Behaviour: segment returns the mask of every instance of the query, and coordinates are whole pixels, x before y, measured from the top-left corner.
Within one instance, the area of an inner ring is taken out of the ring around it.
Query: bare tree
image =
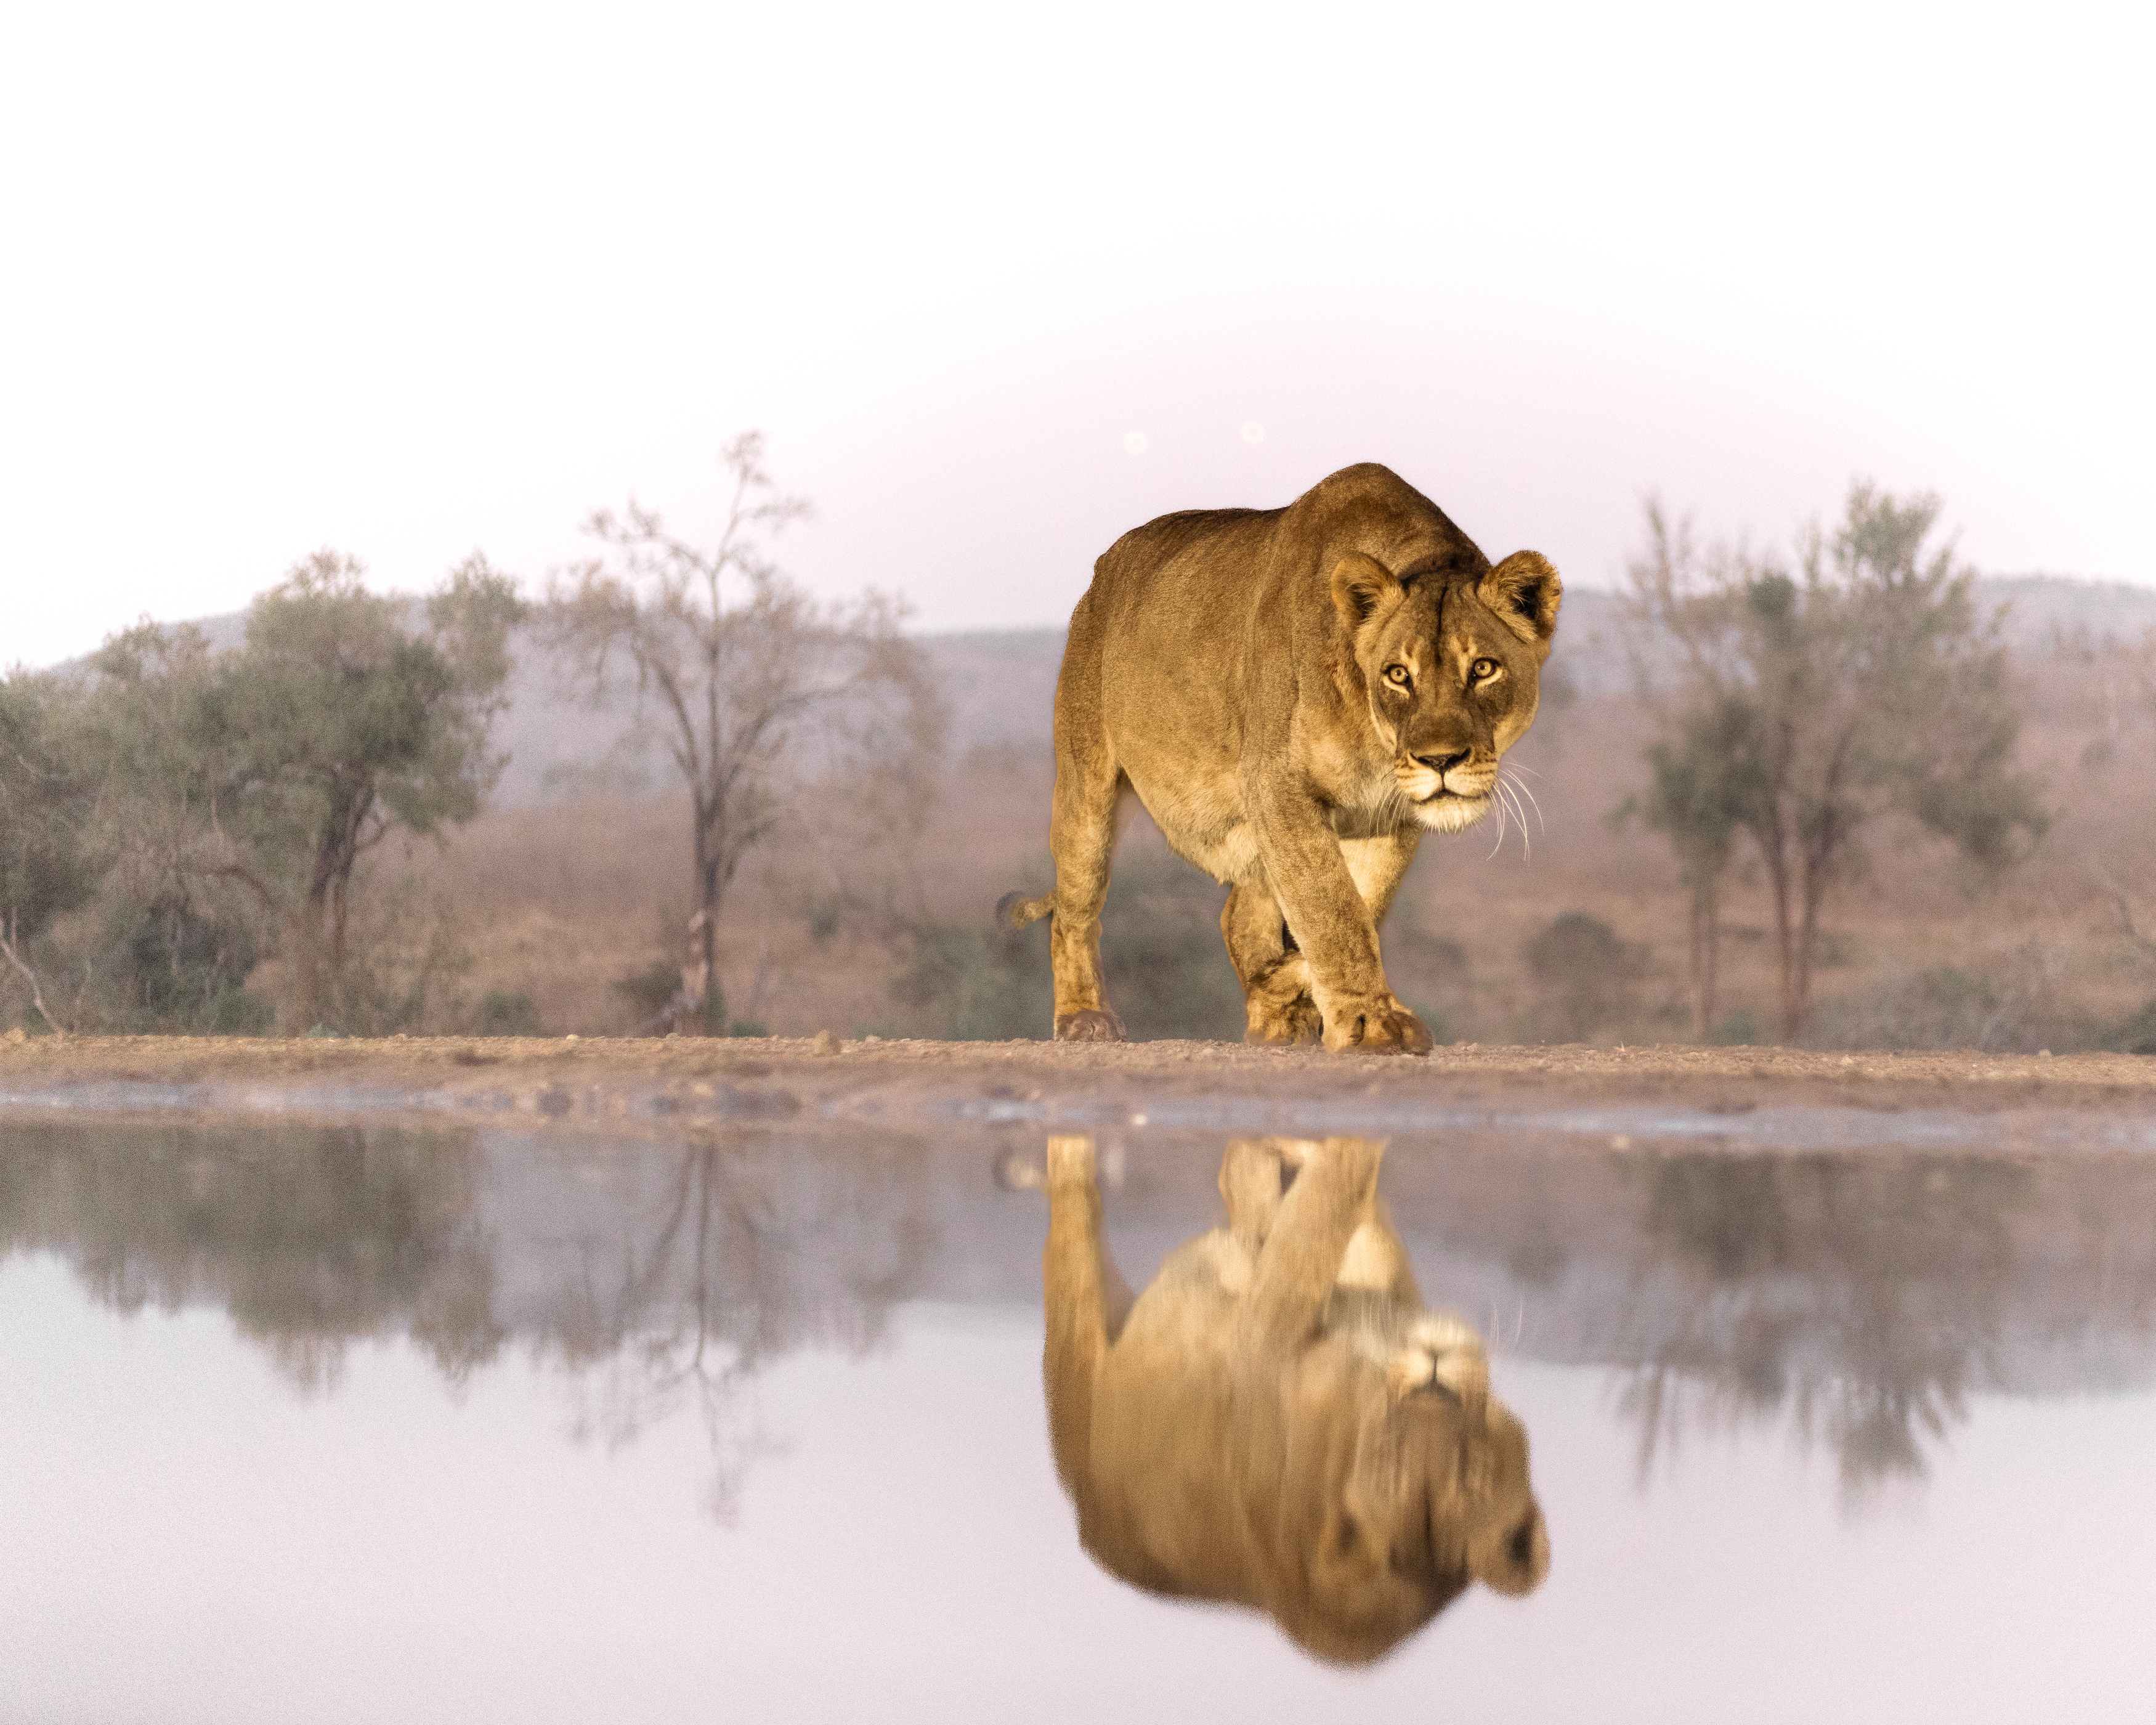
[[[619,663],[632,675],[641,711],[656,708],[656,726],[690,794],[697,962],[684,975],[703,979],[701,1000],[691,1001],[707,1034],[725,1034],[728,1020],[716,959],[724,898],[744,860],[819,787],[835,796],[839,780],[869,764],[878,777],[917,780],[940,747],[942,713],[924,655],[899,632],[904,610],[898,599],[870,589],[851,605],[818,603],[785,578],[767,554],[767,539],[809,513],[806,501],[778,493],[763,466],[763,436],[750,430],[726,444],[721,459],[732,485],[725,524],[715,544],[702,547],[668,531],[658,514],[631,501],[621,515],[600,510],[586,526],[608,552],[567,571],[549,590],[549,633],[598,698]]]
[[[587,1212],[574,1234],[551,1240],[563,1267],[542,1300],[534,1338],[542,1353],[557,1353],[577,1381],[576,1435],[598,1435],[617,1448],[686,1408],[701,1414],[716,1466],[707,1505],[721,1521],[732,1521],[752,1466],[779,1447],[762,1424],[757,1394],[762,1375],[782,1358],[808,1345],[867,1353],[887,1339],[892,1308],[919,1288],[936,1238],[919,1157],[893,1142],[834,1142],[773,1137],[737,1131],[679,1147],[670,1175]]]
[[[1650,783],[1614,812],[1617,824],[1635,815],[1670,841],[1691,897],[1687,949],[1692,1028],[1696,1039],[1705,1040],[1714,1029],[1718,976],[1721,887],[1742,823],[1747,788],[1756,776],[1757,763],[1750,758],[1751,714],[1721,687],[1713,629],[1700,626],[1688,636],[1671,636],[1656,626],[1698,579],[1698,558],[1688,520],[1671,522],[1657,499],[1645,502],[1646,544],[1628,565],[1636,628],[1630,640],[1636,680],[1659,717],[1661,734],[1647,750]],[[1666,662],[1673,646],[1684,655],[1681,675]]]
[[[1649,785],[1614,812],[1618,824],[1635,815],[1669,840],[1690,896],[1687,951],[1692,1029],[1702,1040],[1713,1032],[1717,996],[1722,887],[1737,839],[1756,802],[1762,769],[1755,746],[1760,732],[1745,678],[1741,608],[1730,603],[1754,572],[1747,551],[1720,545],[1702,557],[1686,519],[1671,521],[1657,498],[1645,501],[1645,543],[1628,563],[1631,652],[1636,683],[1658,721],[1660,734],[1648,748]]]
[[[2156,726],[2156,628],[2149,628],[2136,643],[2061,636],[2054,639],[2054,664],[2064,663],[2071,655],[2071,676],[2087,678],[2097,697],[2102,732],[2082,761],[2107,762],[2123,754],[2144,776],[2156,767],[2156,741],[2141,734],[2140,720]],[[2129,844],[2123,855],[2095,850],[2083,857],[2083,866],[2114,914],[2119,932],[2143,954],[2156,956],[2156,919],[2147,908],[2150,889],[2156,882],[2146,844]]]

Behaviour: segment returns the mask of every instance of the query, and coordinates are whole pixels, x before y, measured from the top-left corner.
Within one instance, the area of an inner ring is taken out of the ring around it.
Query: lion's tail
[[[1020,929],[1052,914],[1055,905],[1055,896],[1053,891],[1029,900],[1021,891],[1013,891],[1004,895],[997,902],[994,914],[997,926],[1009,930]]]

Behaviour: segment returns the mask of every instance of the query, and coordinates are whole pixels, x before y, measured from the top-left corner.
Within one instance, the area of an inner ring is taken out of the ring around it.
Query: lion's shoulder
[[[1173,566],[1223,540],[1239,542],[1254,532],[1262,534],[1286,511],[1233,507],[1178,511],[1154,518],[1121,536],[1096,563],[1096,581],[1151,572]]]
[[[1388,466],[1378,462],[1360,462],[1340,469],[1322,479],[1304,495],[1306,499],[1338,500],[1366,495],[1381,496],[1427,505],[1427,499]]]

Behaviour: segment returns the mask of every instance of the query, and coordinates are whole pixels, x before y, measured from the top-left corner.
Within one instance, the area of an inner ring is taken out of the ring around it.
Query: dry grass
[[[2156,732],[2139,716],[2122,726],[2115,704],[2056,698],[2056,665],[2034,667],[2025,692],[2052,710],[2025,733],[2020,758],[2044,778],[2054,826],[2037,855],[1994,885],[1966,877],[1946,847],[1907,828],[1882,827],[1868,843],[1868,869],[1830,902],[1816,988],[1821,1038],[1887,1043],[1932,1013],[1948,1042],[1977,1040],[1986,1023],[1999,1048],[2040,1039],[2078,1047],[2156,994]],[[1645,953],[1630,1002],[1594,1033],[1598,1042],[1686,1039],[1685,899],[1661,839],[1609,818],[1638,783],[1646,726],[1629,697],[1604,695],[1545,714],[1512,757],[1542,810],[1526,834],[1484,829],[1426,844],[1394,916],[1464,949],[1467,971],[1445,985],[1443,1008],[1452,1036],[1485,1042],[1535,1038],[1539,1001],[1522,950],[1562,911],[1589,912]],[[890,985],[904,964],[911,918],[984,927],[994,899],[1045,856],[1052,765],[1040,747],[977,747],[950,766],[932,819],[914,848],[834,858],[808,833],[776,841],[736,886],[721,942],[722,972],[732,1009],[783,1035],[889,1030],[901,1019]],[[548,1032],[619,1033],[632,1027],[636,1010],[610,985],[626,973],[670,957],[690,905],[686,804],[668,798],[517,809],[486,814],[439,850],[422,844],[395,860],[443,905],[473,963],[464,988],[468,1002],[492,988],[527,993]],[[1775,978],[1770,905],[1756,870],[1732,882],[1725,904],[1722,1009],[1737,1030],[1772,1040]],[[1959,987],[1955,973],[1976,993],[1958,1005],[1932,998]],[[1159,845],[1142,820],[1125,845]]]
[[[1046,802],[1053,770],[1041,754],[985,749],[956,764],[918,845],[879,856],[829,857],[816,833],[780,834],[730,891],[720,942],[720,967],[731,1012],[781,1034],[808,1034],[826,1026],[845,1034],[888,1024],[895,1014],[890,983],[902,963],[906,925],[915,916],[986,923],[991,906],[1028,859],[1045,852]],[[678,960],[694,898],[687,799],[679,794],[645,802],[606,799],[488,813],[439,845],[410,844],[389,861],[387,875],[413,882],[447,916],[473,964],[462,991],[469,1002],[493,989],[527,994],[550,1033],[625,1034],[640,1015],[614,982],[655,963]]]
[[[1868,836],[1866,867],[1828,903],[1815,994],[1821,1034],[1865,1016],[1859,1004],[1913,977],[1952,969],[1995,986],[2015,1022],[2070,1040],[2079,1019],[2097,1024],[2118,1020],[2156,993],[2156,945],[2128,932],[2122,906],[2144,936],[2156,932],[2156,735],[2145,722],[2102,751],[2101,716],[2068,708],[2025,731],[2020,759],[2042,780],[2053,825],[2036,855],[1996,881],[1980,880],[1955,861],[1950,848],[1907,823],[1887,823]],[[1534,992],[1522,957],[1525,942],[1560,910],[1584,910],[1648,950],[1635,1011],[1599,1039],[1681,1039],[1686,1024],[1686,901],[1663,841],[1637,826],[1614,830],[1608,818],[1640,781],[1647,727],[1629,699],[1608,696],[1544,717],[1515,752],[1541,803],[1545,826],[1495,845],[1486,833],[1426,845],[1399,909],[1466,947],[1473,978],[1471,1017],[1496,1034],[1532,1017]],[[1721,1005],[1773,1036],[1777,982],[1771,901],[1758,869],[1740,866],[1725,896]]]

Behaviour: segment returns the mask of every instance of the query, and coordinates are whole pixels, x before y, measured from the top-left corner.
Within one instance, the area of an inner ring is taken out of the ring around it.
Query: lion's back
[[[1259,588],[1268,566],[1268,538],[1284,511],[1238,510],[1182,512],[1158,518],[1122,536],[1096,562],[1094,580],[1073,614],[1057,695],[1058,746],[1085,747],[1101,738],[1147,799],[1158,820],[1168,811],[1160,797],[1231,773],[1251,642],[1263,633]],[[1173,815],[1163,827],[1176,838]]]
[[[1364,462],[1330,475],[1287,506],[1266,510],[1234,508],[1177,511],[1157,517],[1122,535],[1096,562],[1093,580],[1073,616],[1070,645],[1097,660],[1108,685],[1125,677],[1149,681],[1163,671],[1186,678],[1193,665],[1213,665],[1250,654],[1276,657],[1304,649],[1330,625],[1332,608],[1322,552],[1353,548],[1375,555],[1389,565],[1480,558],[1480,554],[1440,511],[1388,468]]]
[[[1217,626],[1224,614],[1245,611],[1265,562],[1265,552],[1274,527],[1286,511],[1235,509],[1179,511],[1156,518],[1121,536],[1097,561],[1086,602],[1106,639],[1127,647],[1135,637],[1151,638],[1208,621]]]

